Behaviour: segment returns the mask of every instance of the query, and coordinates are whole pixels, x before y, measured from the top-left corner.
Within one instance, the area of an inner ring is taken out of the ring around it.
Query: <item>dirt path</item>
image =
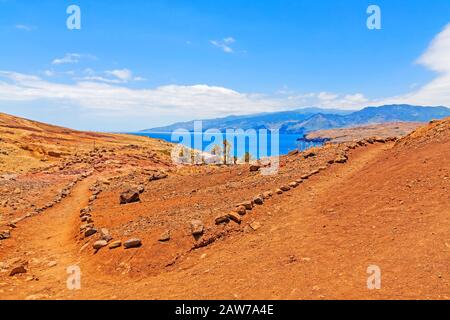
[[[103,273],[85,254],[82,259],[76,242],[79,209],[87,204],[89,181],[84,181],[76,187],[71,196],[60,205],[21,226],[14,244],[21,255],[30,252],[41,261],[58,260],[57,267],[33,267],[30,272],[39,276],[39,281],[27,282],[23,277],[8,285],[2,296],[6,298],[24,298],[33,295],[40,298],[97,299],[286,299],[383,298],[447,298],[449,254],[443,243],[436,243],[429,233],[443,233],[440,239],[449,236],[446,228],[445,207],[438,211],[427,212],[418,207],[405,209],[399,206],[393,196],[399,183],[393,172],[392,181],[385,179],[384,171],[392,169],[395,173],[397,164],[384,163],[392,144],[378,144],[353,151],[347,164],[331,166],[292,191],[267,201],[265,205],[254,209],[249,215],[251,221],[260,225],[255,232],[245,226],[243,233],[238,233],[191,253],[168,271],[155,276],[140,277],[117,273]],[[66,289],[66,267],[77,263],[82,271],[82,289],[75,292]],[[382,273],[382,290],[367,290],[367,267],[373,264],[380,266]],[[132,257],[128,267],[133,268]]]
[[[378,145],[354,153],[347,165],[336,165],[289,193],[275,198],[262,207],[254,209],[250,214],[253,220],[261,224],[261,228],[255,232],[251,231],[235,235],[192,253],[176,266],[176,270],[152,277],[131,279],[127,277],[114,277],[97,274],[97,282],[86,281],[83,289],[76,293],[76,298],[167,299],[287,299],[332,297],[323,293],[322,287],[326,287],[332,292],[334,288],[328,284],[336,271],[330,261],[343,258],[339,252],[328,247],[338,245],[328,240],[330,234],[316,218],[320,211],[321,204],[326,201],[349,180],[374,161],[390,146]],[[361,286],[365,288],[365,275],[361,281]],[[113,281],[116,285],[111,287]]]
[[[70,296],[70,292],[66,289],[67,271],[67,266],[80,264],[79,248],[76,241],[79,220],[78,216],[79,210],[87,205],[89,194],[89,188],[93,179],[87,179],[78,183],[70,195],[59,204],[49,209],[40,215],[26,220],[19,225],[8,245],[13,250],[9,250],[9,258],[21,258],[29,262],[29,270],[27,274],[7,279],[6,283],[0,289],[4,289],[3,298],[13,297],[21,299],[46,298],[53,298],[55,294],[64,291]]]

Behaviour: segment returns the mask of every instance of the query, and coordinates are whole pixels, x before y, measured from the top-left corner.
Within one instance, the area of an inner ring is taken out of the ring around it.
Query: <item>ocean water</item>
[[[276,152],[276,148],[272,148],[271,139],[272,141],[272,136],[268,134],[265,140],[262,136],[257,136],[257,140],[256,155],[254,151],[256,149],[249,146],[249,138],[245,139],[245,149],[241,148],[231,148],[234,150],[233,154],[239,158],[242,158],[246,152],[250,152],[252,157],[258,159],[262,156],[270,156],[285,155],[294,150],[298,150],[301,151],[314,146],[319,146],[323,143],[315,142],[310,142],[298,141],[297,139],[302,138],[302,136],[293,134],[279,134],[278,147],[279,152]],[[145,136],[174,143],[180,143],[187,147],[194,147],[194,137],[201,138],[203,151],[209,152],[211,148],[214,144],[222,145],[221,140],[217,144],[214,140],[213,136],[205,133],[190,133],[190,139],[173,139],[172,133],[135,133],[128,133],[141,136]],[[236,135],[230,139],[230,136],[227,137],[233,146],[238,146],[238,136]],[[259,149],[261,145],[267,145],[265,154],[259,154]],[[226,138],[224,134],[222,139]],[[267,143],[263,143],[264,139]],[[246,138],[242,136],[239,138]]]

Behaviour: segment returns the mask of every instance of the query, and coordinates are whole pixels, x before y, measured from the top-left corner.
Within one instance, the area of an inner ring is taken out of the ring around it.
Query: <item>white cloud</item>
[[[420,87],[415,88],[415,90],[405,94],[376,101],[380,104],[391,103],[406,103],[420,105],[439,105],[450,106],[450,24],[448,24],[433,40],[425,52],[417,61],[417,63],[422,65],[433,71],[438,73],[437,77],[430,82]]]
[[[14,26],[16,27],[15,28],[22,31],[26,31],[29,32],[33,30],[34,28],[34,27],[27,25],[22,24],[18,24]]]
[[[63,58],[57,58],[52,61],[52,64],[55,65],[70,64],[74,64],[79,63],[81,59],[85,58],[93,60],[96,60],[97,58],[96,56],[89,54],[70,53],[66,53]]]
[[[121,70],[116,70],[106,71],[106,74],[113,76],[119,80],[125,82],[127,82],[133,79],[133,75],[131,71],[127,69],[119,69]]]
[[[233,53],[234,51],[232,47],[231,46],[234,42],[235,44],[235,39],[232,37],[228,37],[221,40],[210,40],[211,44],[218,48],[222,49],[224,52],[229,53]]]
[[[310,93],[296,96],[290,95],[270,96],[252,93],[243,93],[223,87],[204,85],[169,85],[146,89],[135,89],[126,87],[117,79],[121,83],[114,83],[107,79],[91,76],[90,80],[86,80],[89,76],[72,84],[60,83],[44,80],[39,77],[12,72],[0,71],[0,102],[22,102],[29,103],[37,101],[46,101],[53,105],[71,105],[94,111],[126,116],[147,117],[151,114],[156,114],[161,118],[169,118],[175,121],[181,117],[194,119],[218,117],[234,114],[241,115],[262,112],[270,112],[286,110],[309,106],[337,107],[354,109],[365,98],[361,95],[340,95],[328,93]],[[329,100],[332,96],[335,100]]]
[[[71,64],[78,63],[81,57],[81,55],[76,53],[68,53],[62,58],[57,58],[52,61],[52,64],[56,65],[65,64]]]
[[[128,69],[121,69],[111,70],[100,73],[95,72],[92,68],[88,68],[83,71],[84,77],[79,77],[74,80],[81,81],[95,81],[108,83],[115,84],[126,83],[132,81],[143,81],[147,79],[140,77],[134,76],[132,72]]]
[[[52,77],[55,76],[56,73],[52,70],[45,70],[43,73],[44,75],[48,77]]]
[[[5,71],[0,71],[0,102],[25,102],[47,101],[57,105],[71,105],[86,109],[127,116],[145,116],[157,114],[161,118],[176,120],[183,116],[193,119],[265,112],[279,111],[312,106],[353,110],[370,105],[378,105],[392,103],[407,103],[421,105],[450,105],[450,24],[436,37],[417,62],[439,73],[437,77],[429,83],[420,87],[412,88],[410,93],[385,99],[370,99],[361,93],[348,93],[316,92],[298,93],[285,87],[272,96],[255,93],[245,93],[222,87],[203,84],[195,85],[168,85],[144,89],[127,88],[126,83],[142,79],[127,69],[119,69],[98,73],[91,69],[84,69],[81,78],[75,79],[73,83],[59,83],[55,81],[45,80],[37,76]],[[223,39],[230,43],[231,39]]]

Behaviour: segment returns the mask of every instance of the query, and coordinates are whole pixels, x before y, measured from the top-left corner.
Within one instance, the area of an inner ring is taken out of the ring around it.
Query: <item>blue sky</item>
[[[0,111],[80,129],[117,131],[141,129],[185,120],[314,106],[355,109],[370,105],[401,102],[428,105],[450,105],[450,0],[400,0],[376,1],[354,0],[339,1],[323,0],[271,0],[257,1],[235,0],[159,1],[155,0],[111,1],[0,0]],[[66,26],[66,8],[74,3],[81,8],[81,30],[68,30]],[[382,30],[369,30],[366,25],[367,7],[373,3],[381,8]]]

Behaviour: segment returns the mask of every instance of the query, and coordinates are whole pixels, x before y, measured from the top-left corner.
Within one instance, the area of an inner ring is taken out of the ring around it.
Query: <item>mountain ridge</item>
[[[349,111],[337,109],[305,108],[291,111],[287,111],[238,116],[229,116],[221,118],[202,120],[202,129],[207,130],[213,128],[223,131],[226,129],[271,129],[280,128],[280,133],[297,134],[305,134],[313,131],[356,126],[378,123],[399,122],[427,122],[434,119],[441,119],[450,116],[450,108],[442,106],[418,106],[403,104],[398,104],[394,105],[370,106],[357,111]],[[179,129],[194,130],[194,121],[176,123],[166,126],[142,130],[143,133],[170,132]]]

